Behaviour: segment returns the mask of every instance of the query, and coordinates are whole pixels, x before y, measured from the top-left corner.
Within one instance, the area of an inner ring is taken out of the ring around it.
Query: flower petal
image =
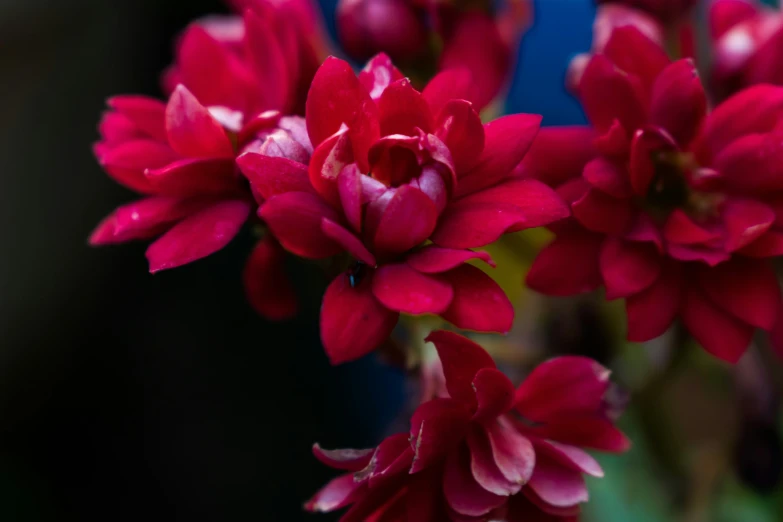
[[[630,200],[614,198],[599,190],[591,188],[583,197],[573,203],[571,208],[574,217],[588,230],[613,235],[622,235],[629,231],[634,222],[634,209]]]
[[[581,472],[564,467],[538,453],[538,457],[533,475],[528,483],[528,487],[545,503],[558,508],[570,507],[587,501],[589,497],[587,489]]]
[[[259,210],[258,214],[267,224],[285,249],[299,256],[311,259],[322,259],[336,254],[343,250],[341,246],[323,233],[322,224],[322,219],[326,218],[334,222],[339,222],[339,217],[336,211],[317,196],[311,193],[299,192],[287,192],[269,198]]]
[[[497,495],[486,490],[476,482],[471,471],[470,462],[470,456],[467,447],[463,447],[456,451],[451,452],[447,457],[444,471],[443,492],[448,505],[459,514],[474,517],[485,515],[493,509],[498,507],[506,501],[506,496]]]
[[[589,182],[592,186],[615,198],[629,198],[634,194],[630,184],[628,171],[623,165],[607,160],[602,157],[591,160],[585,167],[583,174],[585,180]]]
[[[698,271],[698,281],[704,293],[711,299],[714,304],[743,322],[767,330],[771,329],[781,306],[781,294],[775,272],[768,261],[746,259],[736,256],[734,258],[713,268],[705,268]]]
[[[607,238],[604,242],[601,250],[599,263],[606,288],[606,298],[610,300],[632,296],[648,288],[657,280],[661,270],[661,259],[654,245],[649,243],[631,242],[616,238]]]
[[[309,179],[307,165],[281,157],[275,157],[247,152],[238,157],[236,161],[239,168],[250,183],[254,193],[260,195],[262,199],[259,203],[273,196],[288,192],[314,192]]]
[[[145,170],[161,168],[180,158],[167,144],[145,139],[139,139],[126,142],[106,149],[106,151],[99,155],[99,162],[110,177],[120,184],[132,190],[143,193],[154,193],[155,191],[150,182],[144,175]]]
[[[386,207],[381,217],[374,235],[374,244],[377,251],[393,253],[402,253],[420,244],[432,234],[437,221],[437,211],[434,204],[430,198],[420,190],[405,184],[398,189]]]
[[[316,147],[309,163],[308,172],[311,185],[323,199],[335,206],[340,205],[339,182],[339,176],[343,169],[348,168],[355,163],[348,129],[344,128],[326,139]]]
[[[724,203],[721,213],[726,230],[726,249],[733,252],[746,246],[765,234],[775,222],[776,216],[774,210],[762,202],[746,199],[730,199]]]
[[[434,277],[423,274],[406,265],[405,263],[384,265],[378,269],[373,278],[373,293],[380,302],[389,309],[410,314],[417,315],[429,313],[438,314],[447,309],[453,297],[453,291],[450,285]]]
[[[158,193],[182,197],[204,195],[241,194],[241,180],[236,170],[233,159],[227,158],[196,158],[176,161],[158,169],[148,169],[144,174]]]
[[[317,443],[313,445],[312,451],[315,457],[321,462],[334,469],[349,471],[359,471],[369,464],[375,450],[371,448],[369,449],[349,449],[325,450]]]
[[[497,367],[491,357],[480,345],[461,335],[443,330],[438,330],[429,334],[425,341],[432,342],[435,346],[442,364],[448,392],[451,397],[467,404],[473,404],[475,400],[475,391],[473,387],[473,382],[478,372],[483,369],[493,369]]]
[[[163,142],[167,141],[167,136],[165,128],[165,113],[166,105],[158,100],[143,96],[126,95],[122,96],[115,96],[109,99],[107,105],[130,120],[133,124],[136,127],[156,141]]]
[[[483,332],[494,332],[507,333],[511,328],[514,316],[514,308],[503,291],[492,279],[479,269],[469,265],[463,265],[441,275],[453,286],[454,296],[450,306],[441,316],[459,328]]]
[[[517,169],[523,177],[537,179],[551,186],[555,187],[569,180],[580,176],[587,163],[597,154],[593,142],[596,132],[589,126],[574,126],[572,127],[545,127],[541,128],[530,149]]]
[[[508,480],[501,472],[496,464],[488,436],[484,429],[477,424],[468,432],[467,441],[471,458],[470,466],[472,475],[476,482],[484,489],[497,495],[509,496],[520,492],[522,484]]]
[[[346,274],[341,274],[331,282],[325,293],[321,310],[320,325],[322,342],[330,361],[334,365],[357,359],[367,354],[389,337],[398,320],[399,313],[389,310],[376,300],[372,292],[372,274],[367,274],[359,280],[358,284]]]
[[[442,248],[434,245],[429,245],[407,256],[406,260],[407,264],[420,272],[427,274],[433,274],[445,272],[457,267],[470,260],[479,259],[493,267],[497,266],[487,252],[481,251],[462,250]]]
[[[509,177],[514,167],[520,163],[531,146],[540,128],[541,116],[526,114],[516,114],[501,117],[484,124],[485,143],[483,151],[475,167],[460,177],[457,189],[456,197],[467,195],[495,185]]]
[[[737,191],[754,194],[764,195],[774,191],[783,190],[783,132],[764,134],[751,134],[738,139],[729,145],[718,154],[715,160],[715,167],[721,174],[727,185]]]
[[[652,158],[661,152],[676,151],[677,147],[672,138],[666,132],[659,128],[647,128],[637,130],[631,143],[630,165],[629,163],[630,181],[635,193],[640,196],[646,197],[656,173]]]
[[[358,77],[361,84],[370,95],[375,102],[379,99],[386,88],[392,83],[403,78],[402,74],[393,64],[390,58],[385,53],[380,53],[367,62],[363,70],[359,73]]]
[[[451,153],[456,171],[459,174],[466,172],[476,165],[480,158],[485,145],[484,127],[479,116],[474,109],[471,103],[465,100],[450,100],[443,108],[437,118],[435,135],[447,146]]]
[[[515,400],[515,408],[525,418],[536,422],[545,423],[561,418],[589,414],[599,414],[603,399],[609,385],[610,371],[591,359],[579,356],[561,356],[542,363],[527,376],[517,390]]]
[[[365,178],[360,172],[358,168],[355,164],[350,164],[342,169],[338,175],[337,180],[337,185],[340,202],[346,219],[355,232],[361,232],[362,226],[362,218],[363,188],[362,179]]]
[[[715,231],[707,230],[695,221],[681,209],[675,209],[667,218],[663,228],[664,239],[670,243],[675,243],[681,245],[689,245],[708,244],[720,238],[720,235]]]
[[[465,406],[455,399],[447,398],[436,398],[420,405],[413,414],[411,421],[410,441],[416,455],[410,470],[411,474],[419,472],[436,463],[453,450],[462,440],[470,424],[470,418],[471,414]]]
[[[313,497],[305,503],[305,510],[312,512],[319,512],[326,513],[340,509],[354,502],[360,498],[360,492],[365,484],[355,482],[352,474],[344,474],[332,480]]]
[[[526,285],[530,288],[546,295],[567,296],[590,292],[601,286],[602,278],[599,266],[599,255],[604,236],[583,232],[575,232],[560,235],[553,241],[539,252],[526,277]]]
[[[284,266],[285,253],[272,236],[267,236],[255,246],[244,268],[243,275],[244,289],[249,302],[259,315],[268,319],[278,321],[289,319],[295,316],[298,311],[298,299]]]
[[[650,123],[659,126],[667,131],[677,143],[684,147],[688,145],[698,133],[707,113],[707,97],[693,61],[689,59],[683,59],[673,63],[663,70],[657,78],[653,87],[650,111]]]
[[[375,257],[369,252],[360,239],[348,230],[340,225],[325,217],[322,218],[321,227],[324,234],[340,245],[355,258],[360,261],[371,267],[376,265]]]
[[[536,459],[534,449],[529,439],[521,434],[505,417],[500,417],[494,422],[486,423],[484,427],[488,436],[496,465],[506,479],[517,484],[526,484],[532,475]]]
[[[633,342],[645,342],[653,339],[661,335],[669,328],[679,312],[681,299],[683,282],[679,262],[669,261],[663,264],[658,279],[649,287],[643,291],[631,296],[626,299],[626,307],[628,328],[627,339]]]
[[[428,102],[431,112],[434,117],[438,118],[443,109],[449,101],[455,99],[468,101],[472,103],[476,103],[478,93],[473,81],[470,71],[464,68],[451,68],[440,72],[430,80],[422,92],[424,99]]]
[[[166,126],[169,142],[173,150],[184,156],[199,158],[233,158],[234,154],[232,145],[222,126],[215,120],[209,112],[185,86],[179,84],[172,93],[166,108]]]
[[[392,83],[386,88],[378,101],[378,106],[381,136],[385,136],[397,134],[411,136],[416,135],[418,128],[428,133],[433,130],[433,117],[426,101],[421,94],[412,87],[409,80],[403,78]]]
[[[603,52],[613,63],[623,71],[639,77],[645,87],[649,89],[670,62],[665,50],[657,43],[633,25],[628,24],[613,28]]]
[[[692,336],[708,352],[721,359],[730,363],[736,363],[746,350],[752,338],[754,327],[741,321],[718,307],[693,284],[685,290],[682,306],[681,315],[684,324]]]
[[[473,417],[473,421],[484,421],[496,418],[510,409],[513,405],[515,392],[514,387],[510,380],[499,370],[492,368],[486,368],[479,371],[473,380],[472,385],[475,390],[476,398],[478,405]]]
[[[245,36],[244,40],[250,64],[258,78],[263,79],[264,108],[286,111],[291,109],[293,100],[289,99],[290,93],[294,90],[293,81],[289,74],[284,51],[273,29],[272,22],[267,19],[263,19],[249,8],[244,14]]]
[[[535,452],[546,454],[546,459],[581,473],[585,473],[595,477],[603,477],[604,474],[599,463],[591,456],[583,450],[577,447],[548,440],[537,440],[535,444]]]
[[[162,197],[150,197],[127,204],[117,208],[110,216],[106,218],[91,236],[90,245],[99,245],[117,243],[138,239],[146,239],[154,237],[164,232],[176,222],[189,215],[199,211],[209,204],[209,201],[199,200],[183,200],[178,198]]]
[[[220,202],[196,213],[181,221],[148,247],[146,253],[151,273],[180,266],[203,258],[223,248],[234,238],[246,220],[251,210],[249,203],[237,200]]]
[[[599,132],[603,133],[610,129],[615,119],[619,120],[626,132],[631,133],[640,127],[646,120],[645,109],[640,96],[639,89],[638,78],[629,75],[619,69],[605,56],[599,54],[592,57],[585,70],[579,86],[579,91],[587,116]]]

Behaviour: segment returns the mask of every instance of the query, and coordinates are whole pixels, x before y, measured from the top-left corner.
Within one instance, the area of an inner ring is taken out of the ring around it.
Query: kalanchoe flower
[[[255,0],[247,3],[243,16],[209,17],[192,23],[179,38],[174,63],[163,77],[164,89],[169,93],[177,84],[184,84],[205,106],[223,106],[251,117],[267,110],[278,110],[284,113],[302,113],[304,100],[314,73],[327,50],[314,5],[308,0],[286,0],[279,2]]]
[[[783,71],[780,66],[783,61],[783,13],[754,0],[715,0],[710,7],[710,34],[712,39],[713,55],[712,71],[715,88],[721,96],[729,95],[746,86],[764,83],[783,85]]]
[[[688,13],[696,4],[698,0],[597,0],[597,4],[614,4],[623,5],[647,12],[664,22],[676,21]]]
[[[401,314],[437,314],[461,328],[482,331],[508,332],[513,321],[513,307],[497,284],[481,270],[464,262],[475,258],[493,264],[487,253],[467,250],[489,244],[507,232],[545,225],[569,215],[565,203],[548,187],[539,181],[510,179],[512,169],[523,158],[539,128],[539,115],[510,115],[483,125],[472,105],[469,76],[461,71],[447,71],[436,77],[421,93],[415,90],[384,55],[377,56],[357,77],[346,62],[330,57],[317,72],[307,100],[307,130],[315,149],[308,168],[294,161],[245,153],[237,162],[264,203],[259,213],[286,250],[305,258],[320,259],[344,253],[349,257],[348,270],[335,278],[326,291],[321,312],[321,337],[327,352],[334,364],[363,356],[388,337]]]
[[[625,298],[629,341],[646,341],[661,335],[677,317],[707,351],[726,361],[735,361],[743,354],[756,328],[771,330],[781,307],[781,294],[769,258],[783,254],[782,198],[783,166],[783,88],[762,85],[740,92],[708,114],[705,93],[694,66],[688,59],[670,63],[660,47],[632,28],[616,29],[603,53],[592,58],[585,71],[578,91],[593,128],[545,129],[518,173],[549,181],[571,205],[573,218],[552,228],[558,237],[539,254],[527,277],[529,287],[551,295],[572,295],[605,286],[608,299]]]
[[[583,475],[603,476],[600,466],[582,447],[620,453],[629,447],[629,442],[608,417],[604,398],[609,386],[609,372],[587,357],[562,357],[543,363],[515,390],[508,378],[496,368],[490,356],[473,341],[450,332],[436,331],[426,339],[436,345],[444,370],[448,395],[422,403],[412,416],[410,432],[389,436],[376,449],[327,451],[315,445],[314,455],[330,467],[349,472],[331,481],[305,505],[309,511],[330,512],[351,506],[340,522],[375,520],[436,522],[441,521],[505,521],[510,522],[576,520],[580,505],[589,499]]]

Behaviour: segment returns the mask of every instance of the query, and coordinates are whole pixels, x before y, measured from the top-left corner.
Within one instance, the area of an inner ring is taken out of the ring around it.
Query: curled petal
[[[325,513],[340,509],[354,502],[360,498],[360,493],[366,484],[355,482],[352,474],[347,474],[336,478],[331,481],[312,498],[305,503],[305,509],[311,512],[321,512]]]
[[[267,224],[285,249],[297,255],[311,259],[321,259],[337,254],[342,250],[341,246],[323,233],[322,222],[323,217],[334,222],[340,222],[336,211],[312,193],[296,192],[288,192],[271,197],[260,209],[258,214]]]
[[[478,344],[463,336],[455,333],[442,330],[431,332],[425,341],[434,343],[442,364],[448,392],[451,397],[467,404],[473,404],[475,400],[475,391],[472,383],[481,369],[496,369],[495,365],[490,355]]]
[[[496,332],[505,333],[510,330],[513,322],[514,312],[512,305],[503,291],[492,279],[479,269],[469,265],[464,265],[445,273],[441,276],[453,286],[454,296],[450,306],[441,316],[459,328],[484,332]]]
[[[273,157],[249,152],[243,154],[237,158],[237,164],[252,186],[254,193],[261,196],[262,201],[276,195],[288,192],[314,192],[309,179],[307,165],[281,157]]]
[[[386,136],[396,134],[411,136],[416,134],[417,127],[425,132],[431,132],[433,128],[433,119],[428,104],[421,94],[412,87],[408,79],[399,79],[385,89],[378,102],[381,135]]]
[[[376,299],[372,292],[372,274],[367,274],[360,278],[357,285],[347,274],[340,274],[327,288],[322,304],[320,321],[322,342],[332,364],[339,364],[360,358],[370,352],[387,338],[398,321],[399,313],[389,310]]]
[[[354,157],[347,128],[343,129],[326,139],[316,147],[309,164],[308,170],[311,185],[325,200],[335,206],[340,205],[339,182],[339,176],[342,170],[348,168],[354,164]]]
[[[166,108],[166,128],[170,145],[178,153],[184,156],[199,158],[233,158],[234,154],[233,147],[223,128],[212,116],[206,108],[183,85],[179,85],[172,94]]]
[[[532,475],[536,459],[533,447],[529,439],[521,434],[505,417],[500,417],[494,422],[488,423],[484,426],[489,439],[494,459],[500,471],[507,480],[517,484],[526,484]]]
[[[689,59],[683,59],[675,62],[670,65],[658,76],[653,87],[650,114],[650,122],[665,129],[680,146],[687,146],[697,134],[706,116],[707,110],[707,100],[705,92],[694,63]]]
[[[561,466],[550,460],[537,455],[536,467],[528,485],[531,489],[543,502],[556,508],[566,508],[588,501],[589,495],[581,472]]]
[[[471,458],[471,470],[473,477],[479,485],[486,490],[497,495],[509,496],[518,493],[522,487],[521,483],[508,480],[499,469],[494,457],[488,436],[485,430],[475,424],[468,434],[467,441]]]
[[[443,492],[447,502],[452,509],[462,515],[473,517],[485,515],[493,509],[498,507],[506,501],[506,497],[492,493],[480,486],[473,476],[470,466],[470,456],[466,446],[457,451],[451,452],[447,458],[444,471]]]
[[[537,440],[535,444],[535,451],[545,455],[546,459],[558,464],[569,468],[575,471],[597,477],[603,477],[604,473],[599,464],[596,460],[583,450],[577,447],[547,440]]]
[[[671,137],[664,131],[658,128],[645,128],[636,132],[631,143],[630,169],[630,181],[635,193],[641,196],[646,196],[655,175],[655,167],[651,158],[657,153],[676,150],[676,145]]]
[[[415,270],[405,263],[385,265],[377,270],[373,279],[373,293],[380,302],[389,309],[405,313],[417,315],[427,313],[438,314],[447,309],[453,297],[453,291],[450,285],[434,277],[423,274]]]
[[[326,450],[316,443],[311,450],[317,459],[331,468],[349,471],[359,471],[369,464],[374,452],[374,449],[348,449]]]
[[[155,189],[150,182],[144,175],[145,170],[161,168],[179,159],[178,155],[166,144],[144,139],[130,141],[108,148],[103,153],[99,154],[99,162],[110,177],[120,184],[135,191],[145,193],[154,193]]]
[[[223,248],[234,238],[246,220],[251,210],[249,203],[242,201],[227,201],[218,203],[196,213],[181,221],[148,247],[146,253],[151,273],[180,266],[203,258]]]

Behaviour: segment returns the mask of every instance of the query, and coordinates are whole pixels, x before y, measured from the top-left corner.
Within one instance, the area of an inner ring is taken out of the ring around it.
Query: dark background
[[[172,38],[193,18],[226,10],[219,0],[0,0],[0,227],[3,251],[0,267],[0,521],[117,520],[331,520],[302,514],[301,503],[333,473],[313,460],[308,449],[315,440],[327,446],[370,446],[379,439],[404,402],[402,375],[372,359],[331,369],[318,343],[317,318],[321,284],[303,265],[290,267],[303,289],[304,311],[296,321],[277,325],[260,320],[244,303],[239,274],[252,241],[248,233],[219,254],[180,269],[149,276],[142,244],[91,250],[85,240],[100,218],[133,196],[102,174],[89,149],[97,137],[96,125],[106,97],[119,93],[158,95],[158,74],[171,59]],[[575,104],[562,94],[562,75],[568,54],[587,47],[590,36],[588,1],[561,1],[540,6],[538,26],[530,33],[527,48],[540,50],[523,57],[510,109],[544,113],[549,123],[573,122],[581,117]],[[556,26],[563,31],[558,37],[545,28]]]

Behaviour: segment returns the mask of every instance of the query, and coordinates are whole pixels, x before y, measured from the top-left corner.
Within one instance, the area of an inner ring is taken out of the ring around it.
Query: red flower
[[[483,331],[509,331],[514,310],[502,290],[482,271],[463,262],[476,258],[492,264],[487,254],[466,249],[487,245],[507,232],[544,225],[569,215],[566,206],[549,187],[537,181],[510,179],[512,168],[523,158],[538,130],[540,116],[510,115],[483,125],[470,102],[471,83],[464,73],[451,70],[436,77],[421,94],[411,86],[382,54],[371,61],[358,78],[346,62],[330,57],[317,72],[307,102],[307,129],[315,149],[309,169],[297,162],[248,154],[239,157],[239,165],[265,203],[259,212],[286,250],[305,258],[322,259],[346,252],[353,259],[350,269],[336,278],[326,291],[321,312],[321,337],[332,362],[337,363],[361,357],[387,338],[401,314],[437,314],[461,328]]]
[[[623,4],[627,6],[647,12],[665,22],[676,20],[687,14],[696,4],[698,0],[596,0],[600,4]]]
[[[389,436],[375,450],[348,450],[326,451],[315,445],[313,454],[327,465],[350,472],[330,482],[305,505],[309,511],[329,512],[351,506],[341,521],[399,520],[418,521],[474,521],[501,520],[509,522],[575,520],[580,504],[589,499],[583,475],[603,476],[600,465],[580,447],[621,453],[630,447],[628,441],[609,419],[604,398],[609,385],[609,372],[591,360],[581,357],[560,357],[538,366],[516,391],[507,377],[497,370],[490,356],[477,344],[452,332],[436,331],[426,339],[435,344],[443,364],[448,396],[423,403],[412,416],[410,432]]]
[[[783,75],[780,65],[783,61],[783,14],[758,2],[747,0],[715,0],[710,9],[710,30],[713,43],[713,78],[716,87],[722,95],[731,94],[746,86],[763,83],[783,84]]]
[[[677,317],[706,350],[727,361],[737,361],[747,346],[755,328],[771,329],[781,305],[781,294],[768,258],[783,254],[783,208],[779,194],[783,189],[783,133],[783,88],[759,86],[744,91],[724,102],[708,115],[704,90],[692,63],[688,59],[670,63],[660,47],[632,28],[616,29],[604,51],[590,60],[579,87],[581,100],[594,128],[552,129],[542,132],[533,151],[520,167],[521,174],[547,180],[571,204],[573,219],[554,228],[558,238],[540,253],[527,278],[530,287],[551,295],[571,295],[605,286],[608,299],[626,298],[629,341],[646,341],[661,335]]]
[[[178,40],[175,63],[165,73],[163,81],[165,90],[170,93],[176,85],[184,83],[205,106],[223,106],[252,117],[266,110],[278,110],[285,114],[302,113],[307,90],[326,49],[315,8],[308,0],[286,0],[274,3],[263,0],[255,0],[248,3],[244,16],[209,17],[191,24]]]

